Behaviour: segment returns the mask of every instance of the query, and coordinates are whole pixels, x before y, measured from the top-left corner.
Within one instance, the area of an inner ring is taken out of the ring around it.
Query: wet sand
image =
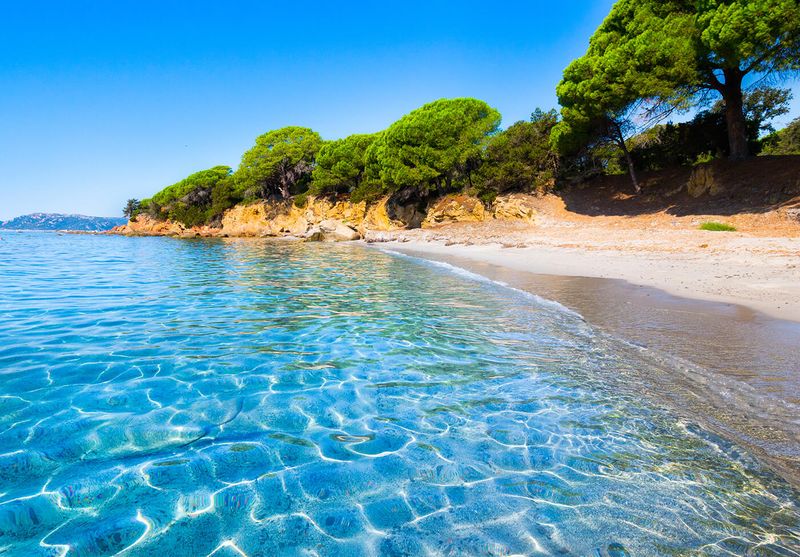
[[[448,263],[560,303],[582,315],[587,321],[606,333],[647,349],[653,357],[666,362],[669,374],[641,377],[642,385],[630,385],[689,418],[745,447],[795,485],[800,485],[800,322],[776,318],[752,308],[733,303],[692,299],[674,295],[661,289],[616,279],[550,274],[546,271],[532,272],[538,266],[524,249],[505,249],[486,246],[448,246],[420,242],[392,243],[380,246],[414,256]],[[569,255],[561,262],[569,264]]]

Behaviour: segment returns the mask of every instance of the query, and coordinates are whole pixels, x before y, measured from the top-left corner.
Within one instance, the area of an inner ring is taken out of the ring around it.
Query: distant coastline
[[[31,213],[0,222],[0,230],[61,231],[67,230],[78,231],[93,231],[98,232],[107,230],[125,223],[127,219],[119,217],[102,217],[72,214],[48,213]]]

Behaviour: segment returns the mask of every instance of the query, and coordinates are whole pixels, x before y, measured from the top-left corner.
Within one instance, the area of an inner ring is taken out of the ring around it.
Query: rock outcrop
[[[309,225],[302,217],[302,211],[288,201],[279,201],[261,202],[244,205],[238,205],[226,211],[222,218],[222,225],[218,235],[237,237],[259,237],[288,235],[297,236],[304,235]]]
[[[724,189],[721,183],[715,179],[714,164],[706,164],[695,167],[691,174],[687,184],[687,191],[690,196],[697,198],[705,194],[713,196],[717,195],[723,191]]]
[[[470,196],[458,194],[459,195],[447,195],[434,202],[429,208],[426,216],[422,223],[422,228],[429,228],[438,226],[449,223],[460,222],[480,222],[486,219],[487,213],[485,206],[479,199]]]
[[[152,218],[146,215],[140,215],[134,220],[130,220],[127,224],[113,228],[109,233],[116,234],[139,236],[181,236],[186,229],[182,224],[169,221],[160,221]]]
[[[784,213],[788,219],[796,222],[800,224],[800,206],[797,207],[785,208]]]
[[[362,232],[366,230],[379,231],[391,231],[409,228],[418,228],[425,217],[425,212],[420,210],[415,204],[402,204],[395,198],[391,196],[385,196],[369,206],[361,226]]]
[[[460,194],[441,197],[426,208],[416,201],[401,203],[402,197],[386,196],[369,205],[364,202],[354,203],[345,198],[333,199],[309,197],[305,205],[299,208],[291,200],[258,202],[238,205],[225,212],[218,227],[186,227],[180,223],[156,220],[144,214],[112,230],[113,234],[152,236],[199,237],[259,237],[290,236],[313,241],[348,241],[365,237],[370,233],[390,232],[411,228],[432,228],[458,222],[479,222],[490,219],[514,220],[533,222],[537,213],[531,196],[520,194],[498,197],[489,210],[478,198]]]
[[[306,240],[312,241],[336,242],[341,241],[351,241],[360,239],[361,235],[354,229],[340,221],[335,219],[326,219],[308,230],[304,236]]]
[[[492,206],[492,213],[495,219],[517,221],[534,222],[537,212],[531,196],[523,194],[513,194],[499,197],[498,196]]]

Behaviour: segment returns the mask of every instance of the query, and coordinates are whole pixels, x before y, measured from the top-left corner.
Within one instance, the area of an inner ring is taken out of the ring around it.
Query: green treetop
[[[299,193],[304,190],[310,179],[316,155],[323,143],[318,133],[306,127],[291,126],[269,132],[257,137],[255,145],[242,156],[241,164],[234,176],[235,187],[247,198],[267,198],[271,197],[288,198],[294,193]]]
[[[800,67],[800,7],[796,0],[619,0],[591,39],[587,55],[568,66],[557,92],[564,108],[564,124],[554,139],[564,149],[603,115],[610,116],[612,134],[619,135],[619,124],[640,112],[652,117],[654,106],[688,108],[690,99],[700,103],[711,93],[718,93],[724,102],[730,157],[738,159],[748,156],[747,128],[743,106],[743,81],[749,75],[778,77]]]
[[[554,110],[546,112],[538,109],[531,116],[530,121],[518,121],[504,131],[493,136],[490,140],[485,151],[483,164],[478,172],[480,184],[479,189],[488,197],[510,190],[520,191],[543,190],[553,184],[558,166],[558,157],[550,148],[550,140],[551,131],[558,121],[558,113]]]
[[[689,39],[695,50],[693,61],[696,71],[696,81],[684,84],[704,90],[716,91],[724,99],[731,158],[743,158],[749,155],[746,122],[743,107],[743,79],[749,74],[778,77],[786,72],[800,68],[800,4],[795,0],[705,0],[685,9],[687,17],[695,22],[695,32]]]
[[[320,195],[330,193],[350,193],[357,190],[361,185],[364,178],[366,162],[366,152],[368,148],[377,138],[379,134],[356,134],[345,138],[325,143],[318,152],[316,159],[316,165],[313,171],[310,192],[315,195]]]
[[[471,185],[473,172],[478,168],[487,140],[497,131],[500,121],[500,113],[482,101],[469,98],[437,100],[413,111],[393,124],[374,141],[367,151],[367,173],[369,178],[380,182],[385,192],[392,192],[411,187],[423,195],[430,192],[450,190],[454,185]]]
[[[166,206],[191,194],[202,197],[206,194],[196,190],[207,190],[210,197],[210,190],[221,180],[229,176],[231,172],[231,167],[220,165],[212,168],[194,173],[182,180],[172,185],[166,187],[142,203],[153,201],[162,206]]]
[[[141,205],[140,200],[133,198],[127,200],[125,207],[123,209],[123,214],[126,218],[130,219],[134,217],[140,209]]]
[[[772,133],[764,139],[764,147],[763,154],[772,155],[800,155],[800,117],[793,120],[790,124],[783,129]]]
[[[221,192],[227,192],[230,186],[231,168],[227,166],[217,166],[210,169],[197,172],[157,193],[151,198],[140,201],[140,210],[146,210],[152,217],[160,219],[167,218],[181,222],[189,226],[203,224],[213,217],[219,215],[237,200],[228,198]]]
[[[638,181],[625,142],[641,130],[635,119],[644,114],[647,121],[661,115],[661,108],[685,98],[675,84],[692,79],[693,69],[684,63],[693,50],[680,35],[692,33],[692,27],[681,14],[655,10],[650,1],[620,0],[614,7],[611,13],[592,37],[586,55],[572,62],[565,70],[563,78],[557,88],[557,93],[562,109],[562,120],[553,131],[552,143],[563,154],[574,154],[584,148],[610,143],[620,148],[625,155],[635,191],[639,191]],[[675,32],[660,38],[655,21],[674,28]]]

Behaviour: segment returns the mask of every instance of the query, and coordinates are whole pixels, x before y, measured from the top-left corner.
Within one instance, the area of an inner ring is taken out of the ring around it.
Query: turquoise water
[[[647,402],[620,378],[654,363],[642,352],[598,334],[577,316],[552,303],[432,265],[358,246],[275,243],[257,240],[192,241],[25,233],[2,235],[0,257],[0,555],[216,555],[221,557],[271,555],[799,555],[800,523],[797,494],[741,450]]]

